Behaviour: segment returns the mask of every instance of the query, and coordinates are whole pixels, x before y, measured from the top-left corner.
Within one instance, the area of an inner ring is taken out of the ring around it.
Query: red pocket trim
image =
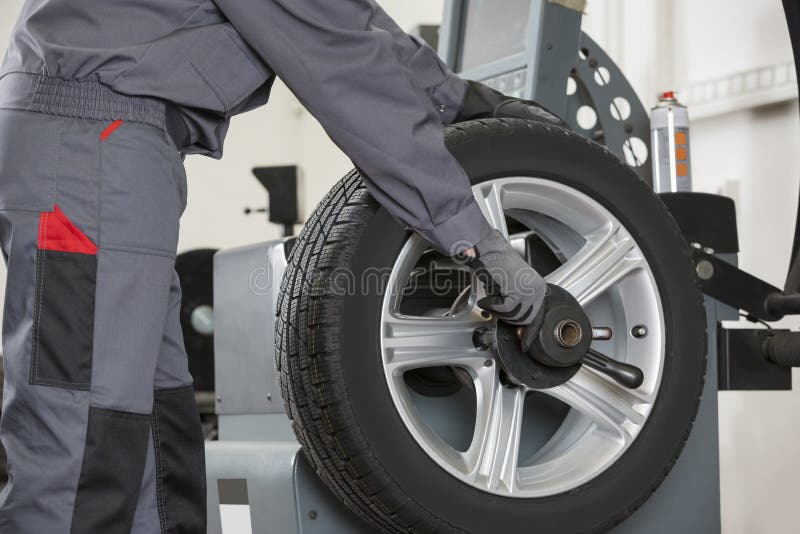
[[[71,222],[58,206],[54,205],[53,212],[44,212],[40,214],[38,242],[38,249],[43,250],[78,253],[96,255],[99,248],[86,235]]]

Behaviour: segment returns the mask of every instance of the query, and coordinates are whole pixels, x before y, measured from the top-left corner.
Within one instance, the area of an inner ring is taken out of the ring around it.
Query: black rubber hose
[[[766,307],[769,313],[779,318],[782,318],[788,315],[800,315],[800,294],[796,293],[790,294],[781,294],[775,293],[768,296],[766,300]]]
[[[768,359],[779,365],[789,367],[800,367],[800,332],[781,332],[767,338],[764,343],[764,349]]]

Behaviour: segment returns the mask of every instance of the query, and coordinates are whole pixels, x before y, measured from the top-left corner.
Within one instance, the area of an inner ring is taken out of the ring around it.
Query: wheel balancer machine
[[[294,240],[286,239],[223,251],[217,254],[214,267],[215,303],[216,409],[219,419],[219,441],[207,444],[209,515],[209,533],[355,534],[372,532],[325,488],[303,458],[285,415],[273,362],[274,354],[272,333],[281,278]],[[738,242],[734,204],[730,199],[708,194],[670,192],[661,195],[689,241],[706,297],[705,304],[709,329],[706,383],[695,425],[683,452],[669,476],[650,499],[629,519],[613,530],[619,534],[694,532],[710,534],[720,531],[719,458],[717,396],[718,390],[791,390],[791,366],[800,365],[800,334],[785,331],[723,328],[721,322],[739,319],[741,309],[750,320],[772,321],[800,312],[800,225],[796,232],[792,265],[784,292],[737,269]],[[442,57],[463,77],[482,81],[505,93],[536,100],[564,118],[573,129],[602,144],[621,159],[630,163],[645,182],[653,184],[649,115],[620,70],[601,48],[580,29],[585,0],[509,0],[501,13],[486,0],[447,0],[439,47]],[[785,2],[796,56],[800,47],[800,10]],[[579,120],[579,111],[588,107],[594,112],[594,121]],[[620,112],[621,99],[627,108]]]

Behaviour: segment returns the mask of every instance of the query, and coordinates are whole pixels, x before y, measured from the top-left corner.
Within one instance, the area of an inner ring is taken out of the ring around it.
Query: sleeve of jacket
[[[420,38],[408,34],[400,28],[394,20],[373,0],[367,0],[373,5],[374,13],[372,24],[376,27],[391,33],[394,44],[393,49],[398,58],[418,85],[425,91],[439,113],[442,123],[450,124],[456,119],[466,95],[467,85],[465,81],[454,74],[431,47]]]
[[[472,195],[468,180],[463,170],[444,145],[442,122],[424,87],[409,70],[396,49],[397,34],[375,24],[389,17],[370,0],[215,0],[216,4],[246,41],[276,73],[323,126],[330,137],[368,177],[367,181],[372,194],[391,214],[416,231],[445,253],[479,241],[487,225]]]

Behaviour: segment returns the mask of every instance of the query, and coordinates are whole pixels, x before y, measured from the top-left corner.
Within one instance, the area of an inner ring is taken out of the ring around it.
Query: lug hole
[[[484,328],[474,330],[472,338],[473,344],[478,351],[488,351],[494,344],[495,335],[494,332]]]
[[[639,339],[643,338],[647,336],[648,332],[647,326],[643,325],[637,325],[632,328],[631,333],[633,337]]]

